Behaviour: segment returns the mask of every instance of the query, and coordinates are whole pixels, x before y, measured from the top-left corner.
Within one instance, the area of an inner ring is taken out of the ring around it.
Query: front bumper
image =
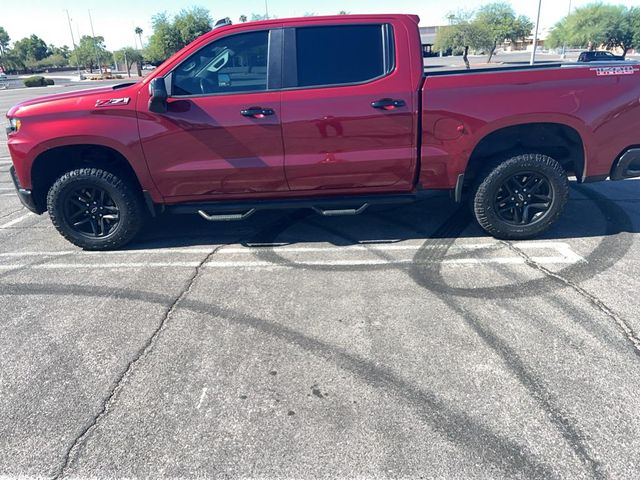
[[[611,180],[620,180],[628,178],[640,177],[640,148],[633,148],[626,151],[614,164],[610,176]]]
[[[33,212],[38,214],[43,213],[37,207],[32,194],[32,191],[21,187],[14,168],[13,165],[10,169],[10,173],[18,196],[22,204],[28,209]]]

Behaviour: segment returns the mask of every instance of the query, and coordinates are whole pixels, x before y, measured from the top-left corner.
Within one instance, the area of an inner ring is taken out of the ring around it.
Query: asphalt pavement
[[[0,148],[0,477],[43,478],[314,478],[638,478],[640,474],[640,352],[638,302],[640,287],[640,205],[637,181],[572,186],[570,202],[559,223],[540,240],[502,243],[483,234],[467,212],[440,192],[414,205],[372,208],[358,217],[325,218],[308,211],[261,212],[241,223],[211,224],[195,216],[163,217],[150,221],[140,239],[120,252],[86,253],[63,241],[46,216],[29,215],[12,192],[5,138]],[[67,87],[0,91],[0,113],[19,100]]]

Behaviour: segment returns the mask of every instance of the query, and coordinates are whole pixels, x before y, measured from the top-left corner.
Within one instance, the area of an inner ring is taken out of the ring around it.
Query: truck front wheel
[[[56,228],[67,240],[86,250],[108,250],[123,246],[134,238],[142,226],[144,210],[140,196],[130,183],[109,172],[95,168],[80,168],[66,173],[56,180],[47,194],[47,208],[52,222]]]
[[[526,239],[534,237],[546,231],[560,216],[568,198],[569,186],[566,172],[558,162],[550,157],[540,154],[522,154],[505,160],[492,163],[481,176],[473,191],[472,200],[475,217],[482,228],[491,235],[500,239]]]

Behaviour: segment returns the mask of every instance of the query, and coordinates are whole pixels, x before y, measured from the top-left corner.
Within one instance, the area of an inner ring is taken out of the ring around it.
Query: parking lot
[[[376,207],[357,217],[324,218],[309,211],[262,212],[241,223],[211,224],[195,216],[158,218],[150,222],[139,240],[119,252],[83,253],[61,238],[46,217],[28,214],[13,193],[5,135],[0,136],[0,477],[193,477],[332,478],[437,477],[460,478],[637,478],[640,474],[640,352],[638,302],[640,286],[640,200],[637,181],[572,186],[570,203],[560,222],[540,240],[502,243],[483,234],[468,212],[440,192],[412,206]],[[21,100],[68,87],[0,91],[0,113]]]

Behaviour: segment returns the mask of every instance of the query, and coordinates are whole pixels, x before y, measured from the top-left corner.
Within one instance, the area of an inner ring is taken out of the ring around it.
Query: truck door
[[[284,157],[281,126],[279,70],[274,72],[269,61],[269,52],[280,52],[282,47],[282,29],[267,30],[263,29],[228,35],[217,39],[195,52],[171,71],[166,81],[170,86],[167,112],[160,114],[149,112],[146,104],[148,97],[143,92],[139,105],[139,126],[142,144],[152,177],[163,196],[184,200],[200,200],[222,194],[247,194],[265,192],[289,191],[284,174]]]
[[[291,190],[300,191],[331,189],[368,190],[375,189],[404,191],[413,188],[416,158],[414,96],[410,78],[409,53],[397,48],[392,25],[384,23],[340,23],[335,25],[303,26],[284,29],[284,41],[282,114],[286,177]]]

